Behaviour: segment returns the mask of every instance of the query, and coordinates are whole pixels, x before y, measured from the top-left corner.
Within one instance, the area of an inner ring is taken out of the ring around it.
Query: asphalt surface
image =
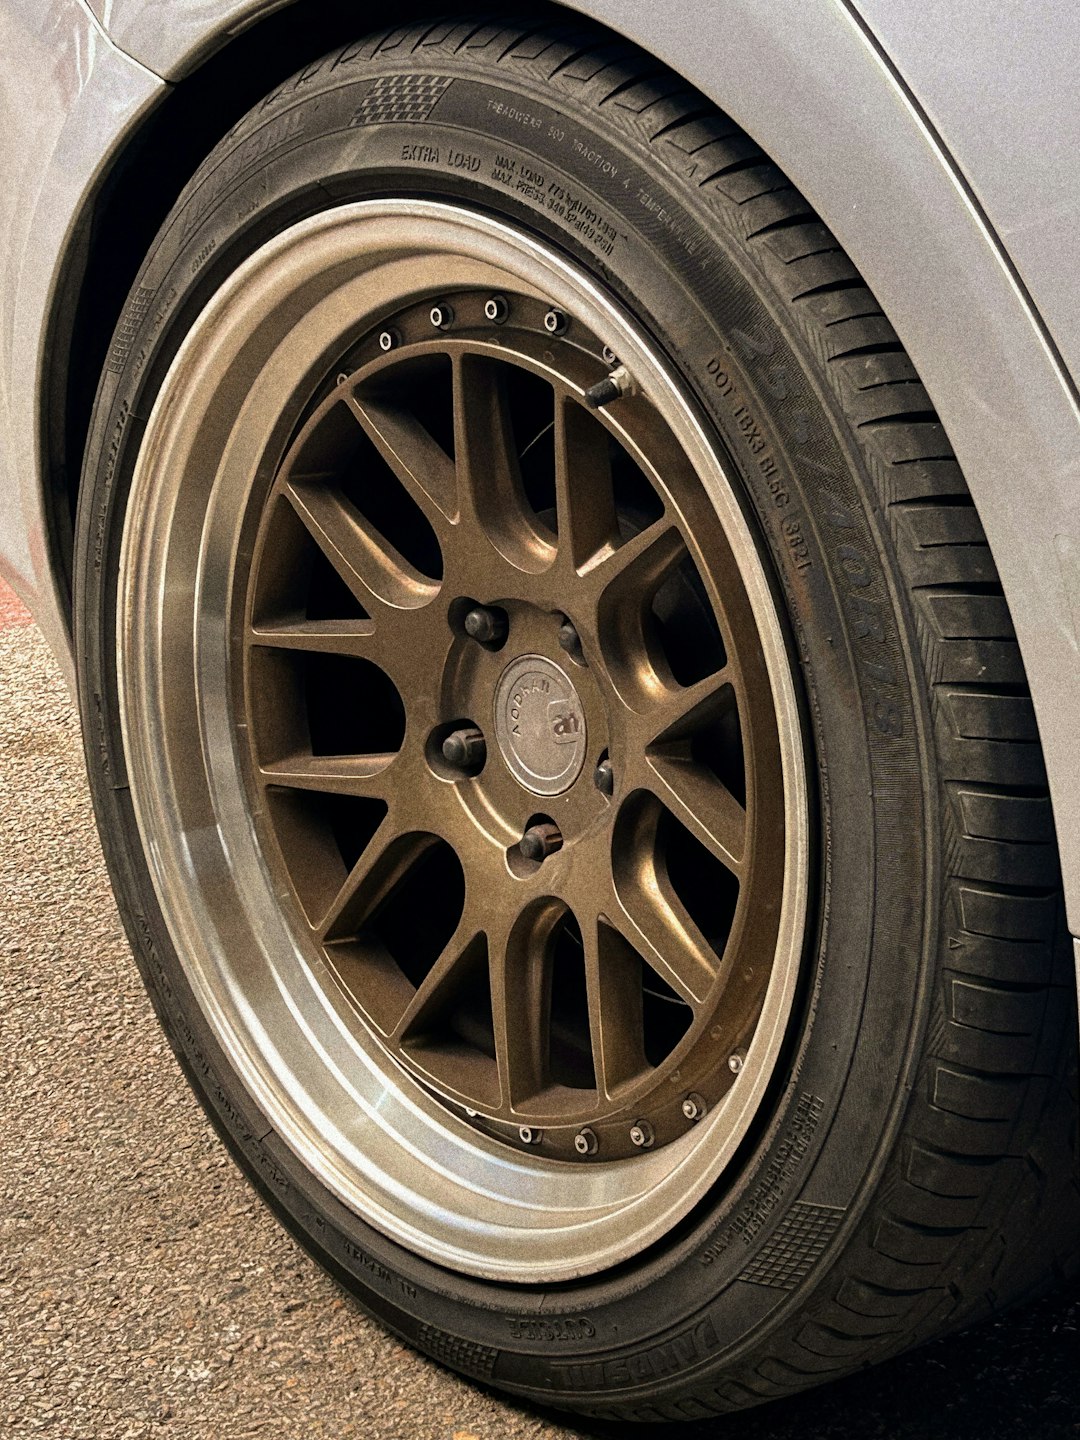
[[[60,675],[36,629],[0,586],[0,1437],[11,1440],[42,1434],[74,1440],[242,1440],[251,1437],[393,1440],[541,1440],[626,1434],[610,1427],[577,1426],[505,1403],[413,1354],[361,1314],[291,1241],[253,1196],[209,1129],[157,1028],[126,946],[106,880],[86,794],[75,716]],[[670,1431],[686,1440],[936,1440],[1005,1440],[1080,1437],[1080,1287],[1073,1286],[1019,1312],[802,1398],[729,1419]]]

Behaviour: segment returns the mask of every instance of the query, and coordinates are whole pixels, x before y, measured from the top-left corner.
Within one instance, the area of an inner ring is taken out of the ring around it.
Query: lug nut
[[[608,757],[599,762],[594,773],[594,782],[600,793],[610,798],[614,792],[614,785],[615,779],[613,765]]]
[[[456,769],[467,770],[479,769],[486,761],[486,743],[482,732],[477,727],[466,727],[453,732],[445,738],[442,744],[442,753],[446,761]]]
[[[451,306],[446,303],[433,306],[430,312],[430,320],[433,326],[440,330],[447,330],[454,324],[454,312]]]
[[[740,1073],[744,1066],[746,1055],[745,1050],[740,1049],[731,1054],[728,1059],[728,1067],[731,1072],[736,1075]]]
[[[629,373],[625,366],[620,365],[613,369],[607,377],[593,386],[585,392],[584,398],[587,405],[594,409],[602,408],[628,393],[632,388],[632,381]]]
[[[560,849],[563,843],[562,836],[557,825],[552,822],[542,822],[532,826],[525,831],[519,844],[520,853],[526,860],[540,862]]]
[[[481,644],[499,644],[508,634],[508,617],[504,611],[496,607],[478,606],[468,612],[464,619],[464,629],[469,636]]]
[[[702,1096],[693,1092],[686,1096],[681,1107],[682,1113],[687,1120],[695,1122],[704,1117],[707,1112],[707,1105]]]
[[[388,352],[395,348],[400,342],[401,338],[399,332],[393,329],[387,329],[380,333],[378,340],[380,349],[384,352]]]
[[[520,1141],[527,1145],[534,1145],[540,1143],[543,1137],[543,1131],[532,1127],[522,1126],[518,1132]]]
[[[563,650],[570,655],[580,659],[582,655],[581,641],[578,631],[571,621],[565,620],[558,630],[558,643]]]
[[[568,318],[564,312],[553,308],[547,312],[544,318],[544,328],[550,335],[561,335],[565,333],[569,324]]]
[[[598,1141],[594,1132],[589,1127],[578,1132],[574,1139],[574,1149],[581,1155],[591,1155],[596,1153],[598,1149]]]
[[[649,1149],[654,1143],[654,1132],[650,1123],[645,1120],[639,1120],[632,1125],[629,1132],[631,1142],[636,1148]]]
[[[492,323],[501,324],[505,322],[509,313],[509,305],[505,297],[501,295],[492,296],[485,304],[484,312],[487,319]]]

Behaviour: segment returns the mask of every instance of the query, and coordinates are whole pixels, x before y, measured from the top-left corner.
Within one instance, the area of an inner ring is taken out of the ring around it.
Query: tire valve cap
[[[631,391],[633,387],[630,375],[625,366],[619,365],[604,379],[586,391],[584,397],[586,404],[593,409],[603,408]]]
[[[527,861],[541,862],[560,849],[563,842],[558,826],[552,822],[540,822],[528,828],[523,835],[519,845],[520,852]]]
[[[609,798],[613,796],[615,781],[614,769],[610,758],[605,758],[599,762],[594,773],[594,782],[599,792]]]
[[[552,308],[544,315],[544,328],[551,335],[559,336],[565,333],[569,325],[568,315],[558,309]]]
[[[484,311],[486,318],[494,324],[504,324],[509,314],[509,305],[505,297],[501,295],[495,295],[488,299],[485,304]]]
[[[389,352],[395,348],[400,344],[400,333],[393,329],[388,329],[381,332],[378,338],[379,349],[385,353]]]
[[[495,607],[477,606],[466,614],[464,621],[464,629],[471,638],[482,644],[497,644],[504,640],[508,632],[508,619],[505,612]]]
[[[634,1146],[641,1149],[651,1148],[654,1143],[654,1133],[653,1128],[647,1120],[639,1120],[632,1125],[629,1132],[629,1138]]]
[[[453,732],[445,738],[442,744],[442,753],[446,761],[457,770],[475,770],[482,766],[486,758],[486,743],[482,732],[477,727],[465,727]]]
[[[454,312],[451,306],[444,303],[432,307],[430,311],[430,320],[432,325],[439,330],[447,330],[454,324]]]
[[[541,1143],[543,1136],[543,1131],[534,1127],[524,1126],[520,1126],[518,1132],[520,1141],[524,1144],[529,1145],[535,1145]]]
[[[707,1105],[702,1096],[692,1091],[684,1100],[681,1107],[683,1116],[691,1122],[695,1122],[703,1118],[707,1112]]]
[[[745,1050],[740,1049],[735,1051],[729,1056],[727,1064],[729,1069],[733,1074],[738,1075],[743,1069],[745,1062],[746,1054]]]
[[[598,1141],[594,1132],[588,1128],[584,1128],[576,1134],[574,1140],[574,1147],[577,1153],[583,1156],[595,1154],[598,1149]]]

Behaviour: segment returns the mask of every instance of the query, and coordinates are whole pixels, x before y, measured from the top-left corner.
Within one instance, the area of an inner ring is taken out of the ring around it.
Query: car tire
[[[435,1359],[507,1393],[625,1421],[694,1418],[745,1407],[859,1368],[1034,1291],[1074,1262],[1077,1235],[1072,978],[1049,797],[1023,666],[991,554],[944,430],[896,334],[829,230],[751,139],[675,76],[592,27],[495,19],[382,31],[307,68],[234,127],[183,191],[136,280],[107,358],[87,449],[78,520],[76,644],[88,767],[106,859],[138,964],[186,1077],[238,1162],[287,1228],[375,1317]],[[400,783],[373,780],[393,756]]]

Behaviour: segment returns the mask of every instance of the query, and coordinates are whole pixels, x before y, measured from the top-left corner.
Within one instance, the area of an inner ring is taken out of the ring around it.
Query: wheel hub
[[[524,655],[511,662],[501,676],[494,697],[494,724],[501,754],[513,777],[532,794],[549,797],[562,794],[579,779],[587,753],[587,729],[584,710],[573,682],[561,667],[541,655]]]

